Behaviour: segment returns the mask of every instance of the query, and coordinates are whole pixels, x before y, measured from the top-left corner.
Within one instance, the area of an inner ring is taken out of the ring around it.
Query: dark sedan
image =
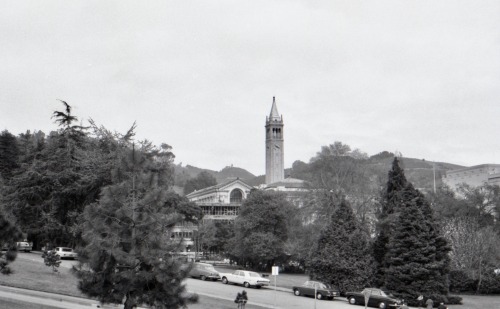
[[[318,299],[334,299],[334,297],[340,296],[339,290],[334,288],[327,284],[315,281],[307,281],[300,286],[295,286],[292,288],[295,295],[298,296],[302,295],[307,296],[312,296]]]
[[[373,307],[384,309],[389,308],[397,308],[401,305],[401,301],[392,296],[391,294],[380,289],[374,288],[366,288],[360,292],[347,292],[346,297],[350,304],[365,305],[365,297],[369,297],[368,302],[368,306]]]

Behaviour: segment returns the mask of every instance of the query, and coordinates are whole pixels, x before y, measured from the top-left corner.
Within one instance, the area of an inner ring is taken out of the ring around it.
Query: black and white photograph
[[[159,0],[143,1],[121,0],[0,0],[0,309],[75,309],[92,308],[159,309],[354,309],[359,308],[500,309],[500,0],[322,0],[314,1],[298,0]]]

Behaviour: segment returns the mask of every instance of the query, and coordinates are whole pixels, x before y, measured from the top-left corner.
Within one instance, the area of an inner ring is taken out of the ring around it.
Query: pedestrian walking
[[[245,290],[244,289],[241,293],[237,293],[237,294],[236,298],[234,302],[238,304],[238,309],[244,309],[246,304],[248,300],[247,294]]]

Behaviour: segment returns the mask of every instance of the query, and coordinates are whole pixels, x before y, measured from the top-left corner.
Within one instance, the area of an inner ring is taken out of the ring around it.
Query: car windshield
[[[248,273],[250,277],[260,277],[260,275],[254,272],[250,272]]]
[[[70,252],[73,250],[70,248],[62,248],[62,251],[66,252]]]

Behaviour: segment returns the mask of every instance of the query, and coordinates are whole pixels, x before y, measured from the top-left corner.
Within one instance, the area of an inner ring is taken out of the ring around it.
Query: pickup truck
[[[232,273],[220,273],[222,283],[227,284],[231,283],[234,284],[238,284],[242,285],[247,288],[253,287],[260,288],[263,286],[266,286],[270,284],[270,280],[261,277],[261,275],[255,272],[243,270],[236,270]]]

